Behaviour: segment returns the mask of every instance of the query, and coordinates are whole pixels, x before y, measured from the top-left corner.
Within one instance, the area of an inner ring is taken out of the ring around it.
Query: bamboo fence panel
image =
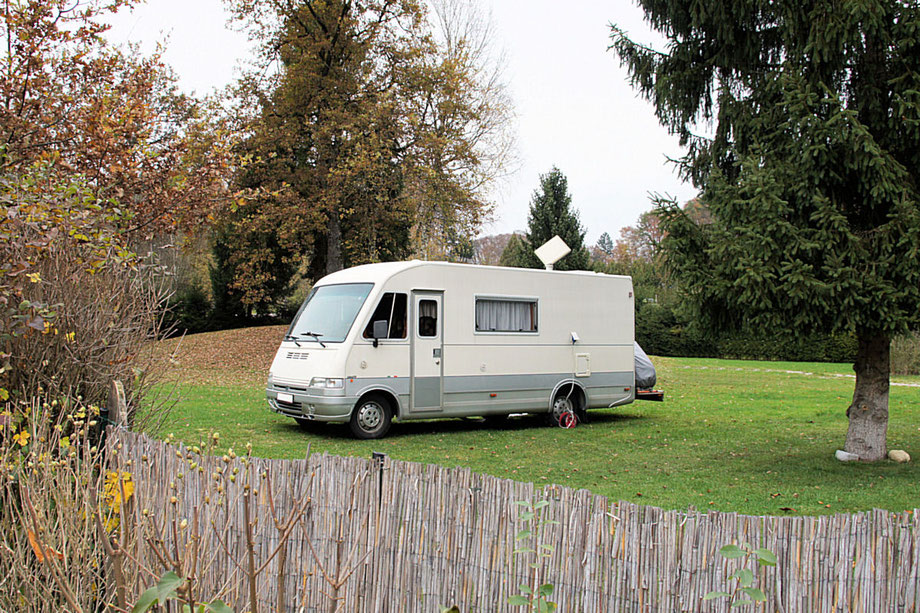
[[[196,591],[204,599],[221,598],[237,611],[345,612],[428,612],[456,604],[464,612],[517,611],[506,602],[523,584],[551,583],[560,611],[603,613],[611,611],[729,611],[726,599],[703,600],[710,590],[731,590],[730,574],[750,561],[723,559],[717,552],[726,543],[746,543],[773,551],[778,566],[756,568],[757,585],[769,596],[765,610],[784,612],[920,612],[920,523],[915,512],[892,513],[880,510],[856,514],[813,517],[754,517],[731,513],[663,510],[610,499],[553,484],[544,488],[456,469],[398,461],[315,455],[301,461],[202,455],[182,445],[172,445],[120,429],[110,429],[107,442],[117,468],[131,473],[135,486],[133,505],[121,520],[136,527],[129,554],[142,565],[128,585],[135,598],[166,571],[154,561],[157,546],[195,578]],[[522,509],[515,501],[549,501],[537,515],[543,524],[537,543],[553,547],[535,572],[533,554],[518,553],[516,535],[528,526],[518,518]]]

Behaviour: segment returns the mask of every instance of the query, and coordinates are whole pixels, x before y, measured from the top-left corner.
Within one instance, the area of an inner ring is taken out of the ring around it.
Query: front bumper
[[[350,418],[352,410],[358,398],[346,396],[343,389],[331,390],[290,385],[275,382],[266,386],[266,394],[269,406],[273,411],[292,418],[312,420],[324,422],[347,422]],[[290,394],[293,398],[291,403],[278,398],[279,394]]]

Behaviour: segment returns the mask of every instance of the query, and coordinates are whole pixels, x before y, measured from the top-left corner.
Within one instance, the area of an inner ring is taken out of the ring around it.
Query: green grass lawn
[[[374,450],[402,460],[464,467],[505,478],[588,489],[611,498],[675,509],[714,509],[752,514],[816,514],[860,511],[876,507],[896,511],[920,507],[920,387],[894,385],[891,389],[889,447],[907,450],[917,461],[902,465],[887,461],[875,465],[843,464],[834,459],[834,451],[843,446],[847,424],[845,412],[854,388],[849,365],[656,358],[660,387],[666,391],[665,403],[638,402],[618,408],[591,412],[591,422],[570,430],[548,427],[537,417],[514,418],[497,428],[474,419],[395,423],[385,440],[361,441],[351,439],[346,425],[317,424],[307,431],[267,409],[260,375],[250,372],[234,377],[223,371],[217,384],[205,373],[184,377],[179,389],[181,397],[165,430],[190,445],[210,431],[219,430],[222,444],[239,450],[251,441],[254,455],[276,458],[302,458],[309,444],[315,452],[369,457]],[[894,381],[920,386],[920,377],[896,377]]]

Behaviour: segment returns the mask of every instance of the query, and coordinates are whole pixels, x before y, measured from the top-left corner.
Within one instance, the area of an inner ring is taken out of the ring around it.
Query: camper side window
[[[419,308],[418,319],[418,333],[419,337],[433,337],[437,336],[437,321],[438,315],[437,302],[434,300],[420,300],[418,303]]]
[[[387,339],[406,339],[407,321],[407,295],[403,293],[385,292],[381,298],[362,335],[366,339],[373,339],[373,322],[382,320],[388,322],[388,330]]]
[[[537,300],[494,299],[477,297],[475,307],[475,328],[477,332],[521,332],[534,333],[538,332],[537,319]]]

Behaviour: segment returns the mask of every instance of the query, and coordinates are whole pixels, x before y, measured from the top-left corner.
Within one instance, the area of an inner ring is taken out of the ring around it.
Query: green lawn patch
[[[479,472],[543,485],[553,483],[589,490],[613,498],[672,509],[714,509],[752,514],[813,514],[851,512],[877,507],[899,512],[920,506],[916,485],[920,477],[920,377],[897,377],[891,389],[890,448],[906,449],[916,460],[910,463],[844,464],[833,459],[834,451],[843,445],[847,424],[845,412],[854,388],[849,365],[656,358],[660,388],[667,390],[665,403],[639,402],[617,408],[590,412],[591,422],[570,430],[544,426],[541,417],[515,417],[499,428],[477,419],[396,423],[385,440],[361,441],[351,439],[346,425],[318,424],[306,430],[268,410],[262,385],[248,372],[235,379],[222,372],[220,384],[211,384],[206,376],[186,377],[180,387],[181,398],[166,430],[190,445],[214,429],[220,432],[222,444],[240,450],[250,442],[256,455],[274,458],[302,458],[309,445],[314,452],[368,457],[376,450],[401,460],[467,467]]]

